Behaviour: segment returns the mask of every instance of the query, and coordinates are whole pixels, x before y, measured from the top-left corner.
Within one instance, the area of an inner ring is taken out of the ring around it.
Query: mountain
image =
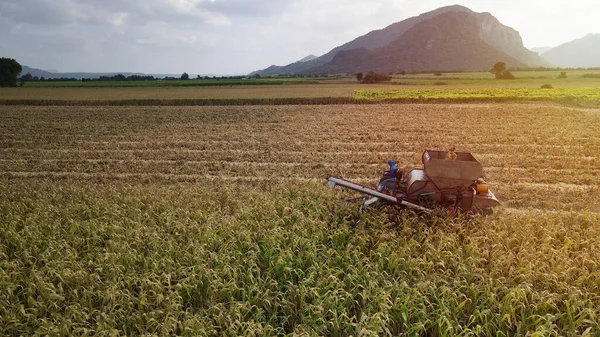
[[[600,67],[600,34],[589,34],[586,36],[561,45],[542,54],[543,57],[550,62],[564,68],[583,68]]]
[[[527,64],[485,43],[479,28],[479,22],[476,17],[464,12],[448,12],[419,23],[386,46],[375,50],[370,50],[363,48],[339,52],[332,61],[318,68],[312,69],[306,73],[347,73],[372,71],[384,73],[406,71],[464,71],[473,70],[484,71],[490,69],[499,59],[511,66],[523,68]],[[451,30],[453,34],[446,34]]]
[[[274,66],[252,73],[263,75],[332,73],[342,69],[350,73],[373,70],[389,72],[398,69],[409,71],[423,71],[433,69],[441,71],[448,70],[486,70],[497,61],[504,61],[510,66],[550,66],[550,64],[524,47],[519,32],[502,24],[489,13],[476,13],[465,7],[455,5],[440,8],[393,24],[383,29],[370,32],[332,50],[328,53],[311,61],[300,63],[296,62],[286,66]],[[485,61],[478,60],[478,54],[463,50],[468,47],[481,51],[486,50],[484,54],[488,58],[498,56],[505,58],[495,60],[484,68],[479,65]],[[444,39],[454,41],[454,45],[431,45],[431,41],[422,39],[435,36],[441,43]],[[449,62],[448,58],[438,53],[446,53],[450,55],[470,57]],[[402,55],[385,55],[383,54],[402,51]],[[443,63],[435,63],[434,59],[445,59]],[[442,24],[444,29],[436,28],[435,24]],[[378,61],[368,61],[372,57],[377,57]],[[373,62],[377,63],[375,68],[369,68]],[[468,20],[468,24],[463,24],[460,19]],[[418,49],[412,53],[408,48]],[[453,15],[460,20],[452,20]],[[414,31],[423,29],[429,32]],[[413,59],[418,56],[426,59]],[[469,29],[473,32],[464,31]]]
[[[296,62],[283,67],[279,66],[273,65],[265,69],[253,72],[251,75],[258,74],[262,76],[268,76],[284,74],[296,74],[301,73],[316,67],[319,67],[333,60],[336,55],[341,51],[364,48],[367,49],[374,49],[385,46],[401,35],[416,24],[420,22],[431,18],[443,13],[451,11],[471,11],[467,8],[462,6],[455,5],[440,8],[436,10],[392,24],[383,29],[372,31],[349,42],[333,49],[328,53],[310,61],[301,63]]]
[[[312,54],[311,54],[307,56],[296,62],[300,62],[302,63],[307,62],[313,60],[317,58],[318,57]]]
[[[540,47],[528,48],[532,51],[537,53],[541,55],[542,54],[552,49],[554,47],[548,46],[543,46],[545,47]]]

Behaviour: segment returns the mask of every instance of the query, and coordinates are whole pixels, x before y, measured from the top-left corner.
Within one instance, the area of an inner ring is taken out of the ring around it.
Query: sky
[[[368,32],[443,6],[457,4],[465,6],[476,12],[490,12],[504,24],[520,31],[525,47],[557,46],[592,33],[600,33],[600,1],[595,0],[355,0],[0,0],[0,57],[14,58],[21,64],[36,68],[66,72],[120,72],[214,74],[229,75],[244,74],[276,64],[285,65],[298,60],[310,54],[321,55],[340,45]]]

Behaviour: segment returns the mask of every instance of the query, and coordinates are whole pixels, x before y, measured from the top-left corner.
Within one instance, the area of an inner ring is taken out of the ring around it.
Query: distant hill
[[[33,68],[27,67],[29,66],[22,65],[22,71],[20,76],[29,73],[33,76],[35,77],[54,78],[55,74],[50,72],[39,69]]]
[[[304,63],[302,62],[307,62],[313,60],[317,58],[318,57],[312,54],[311,54],[307,56],[298,61],[299,62]]]
[[[502,24],[489,13],[476,13],[465,7],[456,5],[441,8],[391,25],[383,29],[370,32],[330,51],[326,54],[308,62],[296,62],[286,66],[274,66],[252,73],[264,76],[286,74],[317,74],[342,72],[353,73],[361,71],[371,71],[390,72],[399,70],[412,71],[436,70],[441,71],[464,70],[488,70],[496,61],[505,61],[510,67],[537,66],[552,66],[548,62],[524,47],[519,32]],[[449,60],[454,57],[462,57],[455,60]]]
[[[586,36],[561,45],[542,54],[543,57],[550,62],[560,67],[567,68],[581,68],[600,67],[600,34],[589,34]]]
[[[122,72],[99,73],[79,72],[64,73],[56,72],[51,72],[35,68],[32,68],[28,66],[22,65],[22,71],[19,77],[28,73],[35,77],[44,77],[45,79],[54,78],[66,78],[87,79],[98,78],[102,76],[106,76],[110,77],[119,74],[126,76],[138,75],[141,76],[154,76],[155,78],[176,77],[180,77],[182,74],[146,74],[142,73]]]
[[[543,46],[545,47],[540,47],[528,48],[532,51],[537,53],[541,55],[542,54],[552,49],[554,47],[548,46]]]

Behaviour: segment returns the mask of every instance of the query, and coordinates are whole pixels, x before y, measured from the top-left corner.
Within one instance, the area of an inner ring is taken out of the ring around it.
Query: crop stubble
[[[0,171],[4,177],[55,176],[80,178],[161,179],[199,181],[207,178],[229,180],[292,182],[321,181],[329,172],[364,182],[374,182],[389,157],[405,166],[418,166],[420,153],[425,149],[444,149],[454,145],[461,150],[473,152],[484,164],[487,177],[506,207],[537,207],[563,210],[596,209],[599,202],[597,183],[600,172],[600,119],[594,110],[576,110],[547,105],[425,105],[228,107],[2,107]]]
[[[84,101],[88,100],[167,99],[247,99],[305,97],[352,97],[357,86],[352,84],[345,85],[333,84],[295,84],[291,85],[251,86],[194,87],[149,87],[117,88],[23,88],[19,90],[12,88],[0,88],[0,99],[12,100],[19,99],[50,100],[77,100]],[[387,85],[382,87],[390,90],[394,86]]]

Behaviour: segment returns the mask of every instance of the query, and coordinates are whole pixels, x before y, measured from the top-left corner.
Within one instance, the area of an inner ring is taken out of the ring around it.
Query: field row
[[[165,99],[245,99],[268,98],[313,97],[353,97],[353,90],[361,85],[341,85],[324,83],[322,84],[301,84],[258,86],[232,86],[198,87],[143,87],[122,89],[124,88],[107,88],[34,88],[33,87],[0,89],[0,99],[17,100],[87,100],[95,101],[102,100]],[[393,88],[393,86],[386,86],[383,88]]]
[[[548,141],[563,145],[572,145],[568,140],[597,140],[598,110],[581,110],[539,105],[524,104],[520,105],[479,105],[475,107],[462,105],[404,105],[340,106],[220,107],[14,107],[6,106],[0,108],[3,125],[0,133],[4,135],[48,135],[79,135],[124,137],[128,140],[142,140],[151,141],[154,136],[160,141],[175,140],[191,141],[206,140],[247,142],[268,140],[272,142],[283,141],[282,136],[286,136],[285,143],[292,143],[300,141],[313,142],[324,140],[331,142],[384,142],[407,143],[445,139],[470,143],[486,143],[543,144]],[[429,140],[423,136],[424,131],[428,133]]]
[[[222,147],[251,146],[271,146],[281,145],[281,141],[274,140],[263,135],[264,139],[258,140],[259,134],[253,135],[251,139],[245,141],[228,139],[224,140],[215,139],[207,140],[199,140],[197,135],[189,135],[155,134],[147,139],[142,139],[142,135],[131,134],[127,135],[101,134],[70,134],[62,132],[54,134],[31,134],[27,132],[0,134],[0,138],[11,145],[18,144],[56,143],[62,145],[87,143],[88,144],[106,144],[127,145],[140,147],[143,143],[146,147],[175,148],[204,148],[216,146]],[[586,150],[589,142],[594,140],[587,136],[576,138],[571,137],[567,139],[586,142],[586,145],[559,144],[568,138],[551,137],[545,138],[543,143],[539,144],[532,142],[525,144],[503,143],[463,143],[467,148],[476,146],[496,150],[503,148],[516,148],[528,150],[559,149],[573,149]],[[358,148],[367,149],[414,147],[414,143],[410,143],[399,141],[357,141],[353,142],[339,141],[331,141],[326,144],[316,141],[301,141],[300,140],[285,143],[286,146],[299,146],[312,148],[325,146],[336,148],[354,149]],[[40,132],[48,130],[29,130],[29,132]],[[473,136],[471,142],[477,139]],[[511,141],[515,141],[515,138],[511,137]]]
[[[55,137],[51,135],[29,137],[22,135],[4,136],[1,145],[5,149],[23,150],[34,149],[38,150],[69,149],[94,150],[98,151],[118,149],[126,151],[132,150],[232,151],[242,149],[249,151],[284,151],[313,153],[318,152],[393,152],[404,153],[420,149],[428,144],[424,139],[414,143],[400,142],[310,142],[302,141],[288,142],[274,141],[268,138],[263,141],[258,141],[254,135],[251,141],[223,141],[215,140],[201,141],[194,138],[188,141],[184,140],[158,141],[154,137],[150,137],[146,140],[140,139],[127,141],[117,140],[87,140],[68,137]],[[543,144],[471,143],[453,142],[458,149],[467,149],[478,153],[501,156],[511,154],[515,151],[535,153],[537,157],[545,156],[550,157],[586,157],[595,155],[594,147],[600,146],[600,138],[594,139],[583,137],[576,139],[547,139]],[[551,143],[560,143],[569,141],[572,145],[559,145]],[[578,143],[586,145],[578,145],[573,143]]]
[[[238,159],[230,161],[222,160],[213,154],[204,159],[139,159],[134,158],[124,159],[70,159],[62,158],[44,159],[40,158],[30,159],[0,159],[0,171],[32,171],[106,173],[150,173],[173,174],[195,174],[202,172],[210,174],[231,175],[268,175],[279,172],[284,176],[297,177],[316,178],[331,174],[359,177],[376,176],[388,167],[384,160],[377,163],[330,161],[285,161],[280,155],[276,157],[282,161],[272,161],[267,158],[263,161],[242,161]],[[550,168],[540,164],[534,169],[523,167],[518,167],[502,162],[502,166],[485,165],[485,175],[496,180],[523,181],[553,182],[580,185],[589,185],[595,183],[600,176],[600,165],[577,166],[565,169]],[[410,165],[406,168],[418,167],[422,165]]]
[[[318,184],[325,189],[325,178],[310,178],[300,175],[280,176],[277,171],[269,175],[252,172],[236,172],[232,175],[215,172],[199,174],[171,173],[156,173],[146,172],[142,173],[98,172],[75,172],[71,171],[63,172],[40,171],[32,172],[27,171],[7,172],[0,172],[0,179],[6,182],[15,180],[47,180],[63,184],[70,181],[74,182],[81,181],[94,184],[102,184],[114,181],[124,182],[128,184],[166,184],[183,183],[196,185],[199,190],[208,182],[217,183],[227,186],[234,184],[240,184],[252,186],[286,186],[295,189],[308,183]],[[503,208],[532,209],[562,211],[583,211],[600,212],[600,193],[597,185],[580,185],[561,183],[552,183],[501,181],[491,185],[496,196],[501,200]],[[374,185],[377,181],[371,177],[350,177],[353,181],[368,185]],[[343,195],[347,197],[353,197],[357,195],[344,191]],[[242,175],[247,173],[252,175]]]
[[[485,174],[497,195],[507,207],[567,210],[572,209],[596,209],[600,198],[597,183],[600,179],[600,114],[596,111],[527,104],[523,105],[458,105],[448,106],[416,105],[334,106],[230,107],[142,107],[138,108],[42,107],[0,107],[0,172],[4,179],[99,180],[177,182],[199,182],[216,179],[225,182],[257,182],[264,184],[322,182],[329,173],[373,185],[386,167],[387,159],[392,158],[408,169],[421,166],[421,154],[424,149],[446,149],[452,146],[471,152],[483,163]]]
[[[9,148],[0,151],[4,160],[15,162],[26,160],[30,163],[35,164],[37,160],[54,161],[66,166],[71,161],[91,161],[101,165],[116,161],[127,161],[133,165],[138,161],[164,160],[169,165],[183,165],[201,161],[221,162],[228,163],[233,162],[275,164],[284,163],[304,165],[311,167],[323,166],[374,165],[384,168],[388,159],[394,159],[398,164],[408,168],[421,166],[421,152],[387,151],[386,152],[358,151],[319,152],[260,150],[168,150],[157,150],[153,149],[143,150],[109,150],[67,149],[42,149],[38,150]],[[509,154],[500,155],[492,153],[488,154],[483,153],[476,156],[486,167],[513,168],[519,168],[541,170],[562,170],[567,169],[585,172],[600,168],[600,158],[589,156],[530,155],[521,159]]]
[[[587,88],[488,88],[466,89],[428,89],[416,90],[412,89],[408,90],[355,90],[355,98],[361,100],[403,100],[401,99],[424,101],[432,100],[467,101],[471,100],[492,101],[552,101],[580,103],[600,103],[600,92],[598,88],[591,87]]]

